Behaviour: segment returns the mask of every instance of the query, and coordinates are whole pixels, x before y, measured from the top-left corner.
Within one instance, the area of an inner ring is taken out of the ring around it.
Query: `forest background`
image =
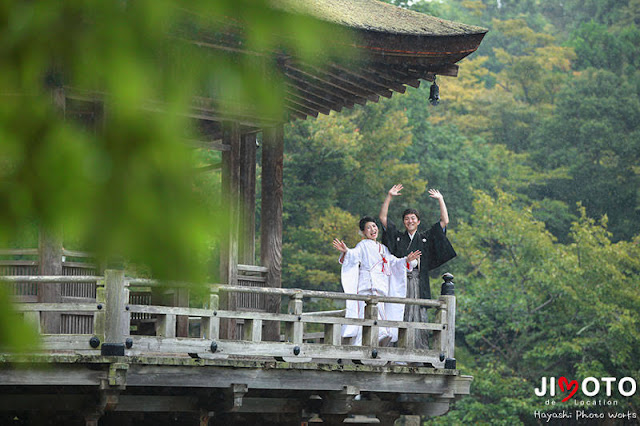
[[[425,226],[438,220],[437,204],[427,196],[426,188],[437,188],[444,194],[452,220],[447,232],[459,255],[433,276],[446,271],[454,273],[458,300],[456,348],[459,369],[474,376],[471,395],[457,402],[453,411],[429,424],[538,424],[534,410],[561,412],[572,403],[547,406],[534,392],[542,377],[565,377],[580,381],[586,377],[640,378],[640,30],[640,0],[457,0],[425,1],[394,0],[395,5],[490,29],[479,50],[461,62],[458,78],[438,77],[442,101],[435,107],[428,103],[429,83],[377,103],[285,126],[283,286],[340,291],[339,270],[331,240],[337,236],[352,246],[358,241],[357,220],[362,214],[376,215],[389,187],[400,182],[406,189],[391,205],[390,215],[398,223],[404,207],[418,206]],[[262,76],[245,63],[218,57],[209,60],[182,48],[155,55],[155,48],[165,44],[176,10],[170,0],[123,2],[5,2],[0,5],[3,74],[0,80],[0,149],[2,180],[0,187],[0,240],[3,246],[36,247],[38,226],[65,226],[65,248],[95,249],[143,260],[157,277],[177,278],[216,257],[216,229],[225,228],[219,221],[219,173],[201,174],[193,197],[193,183],[182,172],[193,169],[193,152],[180,148],[186,122],[178,115],[151,115],[136,107],[158,92],[178,110],[187,107],[189,90],[213,75],[221,77],[211,86],[232,88],[228,94],[272,108],[273,93],[253,84]],[[314,58],[323,49],[321,29],[272,14],[258,0],[189,1],[199,10],[197,25],[212,25],[200,15],[265,17],[263,26],[252,26],[248,46],[269,50],[281,40],[273,37],[274,29],[292,29],[308,36],[290,48]],[[47,90],[37,91],[53,60],[65,66],[67,82],[76,88],[103,89],[116,101],[105,106],[110,125],[94,135],[60,120],[52,105],[49,87],[58,85],[55,72],[47,76]],[[10,317],[7,293],[0,291],[0,347],[29,333]],[[615,412],[638,412],[640,397],[622,398],[615,387],[611,399],[619,402]],[[196,161],[212,165],[218,153],[196,152]],[[174,74],[157,72],[185,62],[190,66]],[[208,276],[188,277],[205,282],[215,280],[215,267]],[[608,406],[594,406],[592,412],[612,411]],[[101,25],[78,19],[87,14]],[[432,293],[439,294],[437,278]]]
[[[564,377],[581,381],[586,377],[640,378],[640,29],[640,0],[542,0],[410,1],[396,0],[395,4],[446,19],[482,26],[490,29],[478,51],[461,62],[458,78],[437,77],[442,102],[436,107],[429,105],[429,83],[375,104],[288,125],[285,132],[283,286],[339,291],[339,269],[330,239],[343,238],[351,247],[358,242],[357,221],[364,213],[376,217],[388,189],[398,182],[405,186],[402,196],[393,199],[389,216],[399,223],[402,209],[416,205],[422,212],[422,227],[439,220],[437,203],[428,197],[426,188],[437,188],[444,194],[451,218],[448,234],[459,256],[434,274],[454,273],[458,300],[456,346],[459,369],[474,376],[471,396],[460,400],[449,414],[428,424],[538,424],[534,410],[559,412],[573,406],[573,400],[549,407],[533,393],[543,377]],[[588,407],[594,412],[638,412],[640,399],[620,397],[615,386],[611,398],[621,405]],[[432,294],[439,294],[440,279],[432,279]]]

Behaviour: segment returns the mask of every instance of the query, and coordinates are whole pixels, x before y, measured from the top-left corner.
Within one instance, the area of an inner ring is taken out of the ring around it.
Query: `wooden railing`
[[[75,353],[129,356],[157,356],[162,355],[210,358],[268,357],[291,362],[308,362],[316,360],[349,361],[366,364],[383,364],[387,362],[425,363],[437,368],[454,368],[455,299],[451,275],[446,274],[442,295],[436,300],[351,295],[342,293],[293,289],[216,285],[210,285],[211,292],[208,305],[201,308],[132,304],[129,295],[130,287],[155,287],[161,285],[156,280],[127,278],[122,270],[106,270],[104,276],[6,276],[1,279],[7,283],[36,283],[40,284],[65,283],[77,286],[96,283],[95,303],[16,303],[16,308],[23,313],[26,320],[38,326],[41,314],[48,312],[75,312],[93,316],[93,334],[42,334],[41,349],[51,351],[70,351]],[[227,293],[282,297],[288,300],[287,313],[274,313],[221,309],[219,299]],[[377,313],[380,302],[400,303],[425,306],[436,310],[433,322],[425,323],[379,320]],[[366,302],[365,319],[354,319],[336,315],[336,311],[318,312],[305,312],[304,301],[309,298],[336,301],[361,300]],[[344,345],[340,332],[342,324],[363,326],[363,346]],[[155,336],[131,335],[131,317],[155,318]],[[243,321],[243,335],[237,340],[221,339],[220,326],[226,320]],[[176,321],[179,316],[187,316],[193,322],[199,324],[198,336],[176,337]],[[380,347],[378,343],[378,331],[380,327],[398,327],[399,339],[396,347]],[[284,334],[282,341],[265,341],[262,337],[262,326],[265,321],[279,321]],[[430,349],[416,349],[413,344],[416,330],[429,330],[432,336]],[[311,343],[304,338],[307,327],[323,330],[320,343]],[[189,284],[161,284],[183,287]]]

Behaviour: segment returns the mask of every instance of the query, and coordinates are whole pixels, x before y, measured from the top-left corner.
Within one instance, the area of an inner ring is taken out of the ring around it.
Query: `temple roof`
[[[317,0],[313,1],[293,0],[271,0],[274,7],[290,12],[308,15],[329,22],[356,29],[395,34],[425,36],[453,36],[486,33],[486,29],[446,20],[399,7],[376,0]]]
[[[393,92],[405,93],[407,86],[419,87],[421,80],[433,81],[436,75],[456,77],[459,69],[456,63],[476,50],[488,30],[482,28],[445,20],[399,7],[376,0],[271,0],[272,7],[281,12],[306,16],[338,26],[340,30],[336,34],[348,33],[350,37],[337,36],[327,43],[341,44],[352,50],[347,60],[329,60],[323,64],[306,63],[293,54],[277,53],[279,67],[285,82],[286,92],[284,96],[286,111],[283,121],[329,113],[352,107],[356,104],[364,105],[368,101],[377,102],[380,96],[390,98]],[[263,117],[256,121],[250,118],[243,118],[244,125],[256,126],[259,121],[264,123]],[[219,48],[242,51],[243,46],[241,42]]]

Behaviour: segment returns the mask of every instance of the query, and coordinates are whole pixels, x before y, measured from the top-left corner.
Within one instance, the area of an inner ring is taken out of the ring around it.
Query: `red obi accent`
[[[381,255],[382,261],[382,273],[389,276],[391,273],[388,266],[387,267],[388,262],[383,252],[382,246],[379,242],[378,244],[379,254]]]

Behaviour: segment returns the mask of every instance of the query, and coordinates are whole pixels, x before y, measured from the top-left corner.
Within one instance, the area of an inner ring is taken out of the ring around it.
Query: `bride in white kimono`
[[[407,272],[412,270],[417,264],[417,260],[420,256],[420,251],[411,252],[404,258],[397,258],[390,253],[387,247],[376,241],[378,234],[378,228],[373,218],[365,217],[360,220],[360,228],[365,238],[350,250],[342,240],[334,239],[333,244],[336,249],[342,252],[339,261],[342,265],[341,279],[344,292],[350,294],[386,296],[395,297],[406,297],[406,288]],[[378,318],[382,320],[403,321],[404,304],[390,303],[378,303]],[[342,325],[342,337],[350,337],[350,345],[362,345],[362,326],[350,325]],[[365,301],[346,300],[346,318],[364,318]],[[398,339],[398,328],[386,327],[379,327],[379,341],[382,346],[386,346]]]

